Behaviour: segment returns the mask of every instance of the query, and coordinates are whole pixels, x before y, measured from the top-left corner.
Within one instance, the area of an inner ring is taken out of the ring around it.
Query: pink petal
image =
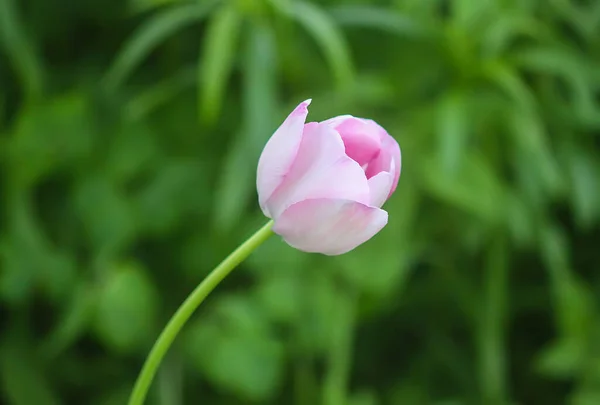
[[[305,121],[308,114],[308,106],[311,102],[310,98],[298,105],[271,137],[265,146],[258,162],[257,175],[257,189],[261,208],[266,216],[271,217],[265,204],[283,180],[293,163],[300,145]]]
[[[295,160],[288,174],[280,186],[266,203],[266,207],[274,219],[292,204],[308,199],[323,198],[332,198],[352,200],[368,204],[370,199],[369,186],[364,172],[358,163],[348,157],[344,151],[344,145],[339,134],[326,124],[310,123],[305,125],[303,137]]]
[[[331,126],[339,132],[345,145],[345,151],[348,156],[359,163],[362,166],[370,162],[379,152],[381,145],[381,141],[379,133],[379,126],[372,121],[361,119],[348,115],[344,115],[322,122]]]
[[[370,178],[368,181],[370,192],[371,199],[370,200],[370,205],[376,207],[381,207],[389,197],[391,189],[393,184],[394,178],[392,173],[385,172],[381,172],[376,175]]]
[[[388,197],[395,191],[399,180],[401,169],[401,153],[400,148],[396,140],[387,133],[384,129],[380,127],[381,150],[378,156],[370,162],[366,170],[367,179],[369,179],[381,172],[393,172],[394,178]]]
[[[398,184],[401,171],[401,152],[400,147],[396,140],[387,134],[387,140],[384,140],[383,144],[391,151],[391,157],[392,162],[391,171],[394,175],[394,179],[392,183],[392,187],[388,196],[388,198],[395,191]]]
[[[350,251],[370,239],[376,234],[387,224],[388,216],[387,212],[375,207],[371,207],[354,201],[338,199],[312,199],[299,202],[286,209],[280,217],[276,219],[273,229],[274,233],[280,234],[288,244],[302,251],[322,253],[328,255],[338,255]]]

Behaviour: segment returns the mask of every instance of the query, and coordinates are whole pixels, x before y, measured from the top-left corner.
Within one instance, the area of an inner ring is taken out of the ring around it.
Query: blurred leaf
[[[30,99],[36,99],[41,96],[43,83],[42,70],[41,64],[35,51],[32,43],[24,31],[17,7],[18,0],[0,0],[0,42],[6,52],[7,58],[13,65],[16,72],[20,77],[25,92]]]
[[[311,256],[305,253],[290,247],[279,236],[274,236],[268,240],[254,253],[247,259],[247,263],[251,268],[255,272],[266,279],[281,273],[297,273],[310,266]]]
[[[331,15],[340,25],[354,27],[352,26],[365,27],[383,30],[397,35],[411,37],[421,36],[425,34],[427,30],[421,23],[410,16],[389,10],[388,8],[374,6],[352,5],[342,5],[331,9]]]
[[[348,400],[348,389],[354,341],[354,337],[357,320],[357,306],[356,302],[357,296],[353,288],[346,288],[337,290],[335,307],[332,312],[336,314],[331,329],[331,336],[326,353],[326,371],[323,380],[323,403],[329,405],[338,405],[347,404]]]
[[[218,386],[231,391],[247,401],[265,402],[276,394],[281,381],[283,362],[283,351],[280,343],[276,340],[262,327],[263,323],[260,312],[256,311],[250,301],[238,296],[235,300],[226,299],[217,304],[218,317],[205,319],[192,324],[185,337],[186,351],[190,360],[206,377]],[[224,322],[218,322],[220,317]]]
[[[531,211],[531,207],[527,205],[523,198],[514,192],[507,195],[506,208],[506,220],[508,228],[516,244],[525,245],[531,244],[534,240],[535,231],[536,224],[535,217]]]
[[[575,393],[569,403],[571,405],[595,405],[600,403],[600,390],[596,389],[591,389],[585,390],[585,389],[580,392]]]
[[[593,300],[588,289],[576,276],[570,268],[568,253],[569,251],[564,233],[557,227],[549,226],[542,231],[540,238],[540,251],[549,274],[556,314],[556,322],[560,332],[563,337],[576,340],[578,344],[583,345],[593,325],[594,313]]]
[[[7,145],[11,173],[17,186],[25,188],[57,170],[84,161],[91,151],[93,144],[94,129],[91,123],[88,101],[79,94],[75,93],[56,98],[22,111],[15,125],[14,132]]]
[[[498,57],[510,48],[510,45],[523,37],[533,39],[539,41],[549,36],[548,30],[537,20],[528,15],[513,13],[496,15],[494,19],[490,23],[482,38],[482,47],[485,53],[489,57]]]
[[[112,251],[122,248],[130,242],[136,230],[133,220],[132,209],[128,200],[120,193],[118,189],[105,178],[96,176],[86,179],[77,189],[74,197],[78,214],[84,226],[91,243],[99,252],[105,249]]]
[[[419,198],[417,191],[409,180],[401,178],[398,188],[391,200],[386,203],[383,208],[389,211],[389,221],[387,226],[368,243],[334,259],[340,264],[340,276],[352,283],[353,287],[359,291],[363,291],[376,297],[381,298],[392,295],[396,298],[399,291],[403,290],[405,282],[410,274],[410,264],[414,257],[419,256],[419,247],[413,235]],[[378,262],[377,271],[371,271],[373,262]]]
[[[106,173],[114,183],[121,186],[125,186],[155,168],[161,155],[160,147],[156,138],[156,131],[145,123],[137,123],[126,121],[121,123],[118,128],[108,142],[107,156],[104,162]]]
[[[24,303],[36,287],[40,287],[47,296],[57,301],[61,300],[64,295],[74,285],[75,265],[71,257],[53,248],[45,236],[32,212],[31,203],[28,196],[18,195],[11,200],[11,213],[8,236],[0,246],[0,267],[4,270],[0,274],[0,297],[13,304]]]
[[[477,329],[478,339],[482,396],[485,403],[504,404],[507,399],[507,378],[506,331],[509,280],[508,271],[509,264],[507,260],[509,253],[506,243],[500,235],[490,245],[485,266],[484,285],[484,299]]]
[[[537,360],[536,365],[536,369],[541,373],[549,377],[565,379],[572,378],[578,374],[585,359],[585,348],[579,340],[569,339],[562,339],[543,351]]]
[[[468,105],[463,95],[457,92],[452,92],[447,95],[439,103],[439,108],[437,121],[438,147],[442,168],[447,173],[450,175],[456,174],[463,159],[467,145],[469,132],[468,121]]]
[[[140,121],[147,118],[160,107],[176,98],[184,91],[197,83],[197,68],[194,67],[183,70],[173,77],[169,77],[162,81],[141,92],[131,99],[125,108],[126,115],[132,121]]]
[[[492,5],[497,3],[493,0],[456,0],[452,2],[452,16],[456,23],[458,25],[466,29],[472,27],[474,23],[480,22],[482,18],[488,13],[485,12],[493,12],[498,11],[493,9]]]
[[[598,3],[593,1],[588,1],[589,6],[585,6],[585,2],[574,2],[567,0],[550,0],[549,2],[552,8],[556,8],[558,15],[563,18],[569,21],[571,26],[585,36],[592,38],[596,35],[600,22],[600,7],[598,7]]]
[[[131,386],[127,385],[126,386],[117,388],[112,391],[108,392],[103,392],[102,397],[97,400],[93,405],[122,405],[128,402],[131,392]]]
[[[321,48],[332,70],[340,90],[347,88],[353,80],[354,73],[353,65],[348,47],[343,34],[332,19],[326,12],[316,5],[312,3],[298,0],[291,3],[291,7],[282,8],[295,19],[312,35],[314,39]]]
[[[176,3],[188,2],[188,0],[128,0],[129,8],[135,13],[141,13],[153,10],[154,9],[163,7],[171,4]]]
[[[433,158],[424,164],[422,168],[425,185],[431,193],[444,201],[477,217],[487,223],[497,223],[503,215],[505,208],[505,195],[502,183],[490,165],[482,156],[472,153],[465,156],[461,169],[455,176],[449,177],[442,167],[438,159]]]
[[[512,101],[518,104],[523,113],[534,114],[537,110],[537,100],[532,92],[518,74],[513,68],[504,64],[503,63],[489,63],[484,66],[484,74],[512,99]]]
[[[590,75],[593,68],[587,66],[580,56],[574,52],[566,51],[555,48],[533,47],[514,55],[513,59],[516,64],[526,70],[535,72],[539,74],[546,74],[560,77],[569,85],[572,95],[574,105],[581,118],[590,121],[598,122],[597,118],[600,113],[597,106],[594,101],[594,97],[590,87]]]
[[[276,60],[275,41],[272,30],[262,25],[253,25],[249,33],[244,58],[245,73],[244,80],[244,121],[243,130],[238,133],[226,157],[215,199],[215,221],[217,228],[224,230],[228,229],[237,223],[247,205],[250,196],[255,196],[255,183],[256,167],[262,149],[274,131],[272,123],[277,111],[276,80]]]
[[[51,359],[54,358],[74,343],[86,332],[93,315],[97,298],[96,291],[92,290],[87,284],[81,283],[72,293],[63,310],[56,325],[50,334],[45,340],[42,349],[44,356]]]
[[[122,263],[108,270],[99,292],[94,328],[98,336],[107,347],[118,352],[125,353],[139,350],[143,351],[147,347],[147,343],[153,340],[157,318],[158,298],[158,292],[143,268],[135,263]]]
[[[235,58],[236,47],[242,26],[243,17],[232,2],[221,7],[211,19],[204,41],[199,76],[200,91],[199,96],[201,118],[208,123],[214,123],[221,110],[228,80],[232,70]]]
[[[41,368],[32,355],[32,347],[27,347],[24,343],[16,341],[5,341],[0,348],[0,376],[2,384],[2,388],[3,398],[9,401],[10,405],[58,405],[62,403],[52,387],[51,383],[41,372]]]
[[[122,85],[126,79],[158,45],[176,32],[195,22],[198,22],[208,14],[216,3],[216,0],[174,6],[158,14],[141,26],[124,45],[103,79],[104,85],[109,91],[113,91]]]
[[[256,295],[258,300],[264,307],[268,315],[274,320],[289,323],[293,323],[299,319],[301,311],[300,303],[302,302],[302,293],[299,287],[301,274],[278,273],[264,279],[257,287]]]
[[[515,159],[521,168],[526,168],[530,175],[536,179],[536,183],[546,192],[550,195],[555,195],[561,192],[564,186],[564,178],[555,157],[551,152],[548,143],[548,135],[543,127],[541,121],[536,115],[521,111],[520,109],[514,109],[511,114],[508,123],[513,135],[517,150],[515,154]]]
[[[194,213],[195,209],[199,208],[197,204],[203,201],[196,201],[196,196],[202,195],[202,190],[208,190],[208,184],[203,185],[206,179],[202,172],[202,167],[193,162],[183,161],[178,161],[165,165],[146,186],[142,188],[135,201],[135,211],[138,222],[143,230],[152,234],[164,234],[171,230],[188,216]]]
[[[352,395],[348,402],[348,405],[377,405],[381,402],[377,400],[377,395],[372,391],[361,391],[353,395]]]
[[[571,185],[571,191],[570,195],[578,225],[583,228],[589,228],[600,216],[600,190],[598,186],[600,183],[600,164],[587,149],[570,149],[566,151],[567,155],[567,169],[570,177]]]

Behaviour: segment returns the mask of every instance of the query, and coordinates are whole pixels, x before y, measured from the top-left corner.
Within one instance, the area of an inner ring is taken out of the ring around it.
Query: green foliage
[[[400,141],[404,168],[398,189],[385,207],[390,213],[389,225],[368,243],[341,257],[324,257],[298,252],[273,237],[224,282],[190,322],[159,371],[148,404],[175,405],[200,402],[213,404],[376,405],[510,404],[589,405],[600,403],[600,286],[598,244],[600,240],[600,35],[600,2],[563,0],[213,0],[151,0],[70,2],[63,0],[0,1],[0,402],[17,405],[123,404],[152,342],[173,311],[208,271],[264,221],[256,202],[255,167],[264,143],[294,106],[311,97],[311,121],[346,113],[375,119]]]

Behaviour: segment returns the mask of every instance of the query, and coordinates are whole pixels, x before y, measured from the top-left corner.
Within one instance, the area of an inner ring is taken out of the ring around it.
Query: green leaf
[[[380,299],[385,298],[402,290],[410,274],[410,264],[413,259],[418,256],[420,249],[413,236],[419,198],[418,193],[413,184],[407,179],[401,179],[398,188],[391,200],[383,207],[390,213],[387,226],[371,240],[350,252],[335,258],[340,265],[339,276],[350,282],[356,290],[363,292]],[[373,263],[377,263],[377,271],[371,271]]]
[[[180,96],[182,92],[197,84],[197,67],[184,69],[177,74],[160,81],[136,95],[129,101],[124,109],[127,118],[132,121],[144,121],[161,107]]]
[[[354,74],[353,64],[350,55],[349,48],[342,32],[328,14],[315,4],[303,1],[294,1],[289,8],[283,8],[309,32],[320,47],[332,70],[340,90],[348,87],[352,82]]]
[[[9,201],[10,215],[6,237],[0,241],[0,266],[3,270],[0,274],[0,297],[13,304],[18,304],[26,302],[35,287],[39,286],[41,291],[56,302],[60,302],[72,287],[75,281],[76,267],[71,256],[55,249],[47,239],[33,212],[32,203],[27,195],[14,195]]]
[[[221,110],[228,80],[233,68],[237,43],[243,21],[243,17],[236,8],[234,4],[230,3],[221,7],[212,18],[206,33],[201,58],[201,67],[199,73],[199,90],[200,116],[203,121],[209,123],[214,123]]]
[[[255,273],[262,277],[269,278],[283,272],[295,273],[300,272],[309,265],[311,259],[310,256],[296,249],[292,248],[288,245],[279,237],[271,237],[254,253],[248,258],[246,262]]]
[[[582,227],[591,227],[594,222],[600,217],[600,190],[598,186],[600,183],[600,164],[597,160],[594,155],[587,150],[580,148],[576,148],[567,152],[567,164],[571,185],[571,193],[569,193],[574,209],[577,222]]]
[[[23,343],[16,341],[6,341],[0,348],[0,376],[2,387],[3,399],[7,400],[11,405],[60,405],[62,402],[54,391],[51,382],[44,376],[41,366],[32,355],[33,348],[26,346]]]
[[[462,93],[454,91],[448,94],[439,102],[437,124],[438,146],[442,168],[445,172],[451,175],[456,173],[462,162],[467,145],[469,128],[468,123],[468,105]]]
[[[138,14],[150,11],[154,9],[164,7],[170,5],[174,3],[178,3],[187,2],[187,0],[128,0],[129,8],[134,14]]]
[[[103,79],[103,84],[109,91],[113,91],[122,85],[132,73],[155,48],[176,32],[194,23],[202,20],[212,9],[217,1],[206,1],[190,4],[176,5],[166,10],[161,12],[145,23],[129,38],[120,51]]]
[[[568,379],[577,376],[585,361],[585,348],[579,340],[569,339],[562,339],[543,350],[536,362],[536,368],[539,373],[554,378]]]
[[[193,365],[218,387],[228,390],[247,401],[266,402],[276,394],[281,382],[283,363],[283,349],[280,342],[273,338],[264,326],[264,320],[251,301],[239,296],[235,299],[227,298],[218,303],[214,316],[192,323],[184,338],[187,355]]]
[[[144,122],[136,122],[126,121],[121,123],[116,130],[107,147],[107,154],[104,164],[105,170],[107,175],[113,183],[121,186],[125,186],[145,175],[145,174],[154,169],[160,160],[161,152],[157,139],[156,131]]]
[[[424,185],[433,195],[454,206],[465,211],[490,224],[498,224],[501,219],[505,217],[505,196],[504,187],[499,177],[489,163],[479,154],[472,153],[465,156],[462,167],[456,175],[452,176],[447,175],[438,159],[432,158],[423,165],[422,169]]]
[[[500,14],[496,16],[485,31],[481,39],[482,43],[481,46],[487,57],[496,58],[508,50],[511,44],[522,38],[542,41],[550,36],[546,27],[541,24],[537,19],[531,18],[533,16],[521,14],[514,13],[510,14]]]
[[[559,331],[564,338],[573,339],[581,345],[585,344],[594,324],[594,307],[592,295],[586,286],[572,270],[570,266],[569,250],[564,232],[555,226],[548,226],[541,231],[540,242],[540,252],[546,268],[548,272],[556,314],[556,321]]]
[[[301,312],[302,293],[298,287],[302,282],[300,274],[278,273],[264,279],[257,285],[256,294],[257,299],[262,305],[266,313],[274,320],[293,324],[294,322],[299,320]]]
[[[52,331],[49,336],[45,338],[41,349],[46,358],[53,359],[74,343],[86,332],[93,315],[97,298],[96,293],[89,285],[83,283],[75,289],[70,298],[66,303],[65,307],[60,315],[57,324]]]
[[[376,393],[372,390],[367,390],[369,391],[364,390],[352,395],[349,399],[348,405],[376,405],[381,404],[377,397]]]
[[[491,0],[456,0],[451,3],[451,13],[455,24],[466,30],[473,29],[476,24],[481,23],[482,19],[492,13],[494,14],[498,12],[495,1]]]
[[[532,47],[514,55],[513,60],[516,65],[527,71],[545,75],[550,75],[562,78],[566,82],[570,88],[574,107],[582,119],[588,121],[598,123],[597,117],[600,113],[599,109],[595,102],[591,84],[591,75],[594,69],[592,66],[588,66],[586,61],[578,54],[572,51],[555,48],[536,47]]]
[[[427,32],[426,28],[411,16],[392,11],[387,8],[374,6],[352,5],[343,5],[332,8],[330,11],[332,17],[338,23],[343,26],[354,27],[366,27],[385,31],[403,37],[418,37],[423,35]]]
[[[521,168],[525,168],[546,193],[551,196],[556,195],[562,191],[565,185],[563,173],[559,168],[556,158],[551,151],[548,140],[548,135],[544,127],[542,120],[535,114],[525,112],[515,107],[511,112],[508,123],[513,137],[516,148],[516,158],[521,166]]]
[[[86,160],[92,150],[95,132],[92,122],[89,101],[80,94],[73,93],[61,96],[22,110],[13,129],[13,133],[6,146],[11,171],[9,175],[14,176],[13,180],[17,187],[25,188],[37,182],[61,168],[72,167]],[[22,162],[29,162],[25,166]]]
[[[104,177],[90,177],[80,184],[74,195],[77,211],[93,246],[98,250],[116,251],[130,243],[136,231],[131,204],[119,190]]]
[[[246,207],[251,196],[255,197],[255,185],[256,167],[262,149],[275,129],[273,123],[277,110],[277,94],[276,77],[277,79],[275,40],[272,30],[265,26],[259,25],[253,25],[248,36],[244,58],[244,85],[243,92],[244,102],[243,129],[234,137],[232,145],[226,157],[215,199],[215,221],[217,229],[228,230],[239,221]]]
[[[188,216],[194,214],[196,196],[200,195],[209,188],[202,167],[194,162],[179,160],[166,165],[156,172],[155,176],[141,190],[134,201],[135,212],[138,224],[143,231],[158,235],[165,234],[172,230]]]
[[[36,99],[40,97],[42,92],[43,80],[42,74],[43,70],[40,62],[32,43],[26,34],[22,25],[17,9],[17,1],[13,0],[0,0],[0,43],[8,56],[7,60],[12,63],[16,72],[20,77],[25,93],[32,99]]]
[[[158,292],[143,268],[135,263],[122,263],[108,270],[104,280],[98,293],[97,311],[95,315],[94,328],[101,341],[112,350],[123,353],[139,351],[144,351],[153,339],[157,320]]]

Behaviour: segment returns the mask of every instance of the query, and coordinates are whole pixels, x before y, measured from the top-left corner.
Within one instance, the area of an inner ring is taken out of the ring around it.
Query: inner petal
[[[334,128],[338,131],[344,143],[346,155],[358,163],[363,167],[377,157],[381,147],[381,140],[379,134],[366,122],[359,118],[349,117],[336,124]]]

